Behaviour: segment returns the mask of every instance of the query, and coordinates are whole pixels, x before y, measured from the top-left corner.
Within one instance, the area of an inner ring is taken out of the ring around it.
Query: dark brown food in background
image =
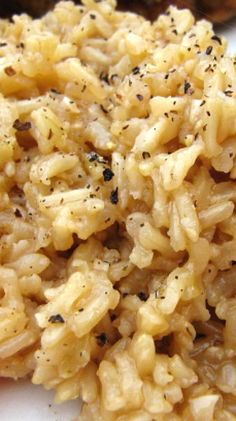
[[[152,21],[171,4],[176,5],[181,8],[190,8],[197,18],[202,17],[208,18],[217,23],[225,21],[236,15],[236,0],[225,0],[223,3],[222,0],[118,0],[118,7],[122,10],[129,10],[141,14]],[[57,0],[1,0],[0,5],[0,10],[1,16],[10,16],[15,13],[20,13],[25,12],[30,14],[35,17],[41,16],[43,14],[54,6]],[[76,4],[81,2],[79,0],[75,0]]]
[[[223,22],[235,16],[236,14],[236,1],[234,0],[227,0],[224,2],[221,0],[205,0],[201,2],[198,3],[200,4],[202,3],[204,9],[206,14],[210,16],[213,22]]]
[[[226,21],[235,16],[236,16],[236,0],[225,0],[224,2],[221,0],[143,0],[139,1],[135,0],[118,0],[118,5],[120,9],[133,11],[141,14],[147,18],[151,20],[155,20],[159,14],[165,11],[171,4],[175,5],[179,8],[189,8],[193,13],[197,19],[201,18],[205,18],[215,23],[221,23]]]

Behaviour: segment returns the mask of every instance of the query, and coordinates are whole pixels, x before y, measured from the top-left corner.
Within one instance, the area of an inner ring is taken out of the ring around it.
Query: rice
[[[17,379],[28,375],[32,382],[54,390],[57,403],[80,397],[84,403],[79,421],[176,421],[185,420],[236,421],[236,345],[235,324],[236,318],[235,281],[236,244],[235,191],[236,165],[236,60],[225,55],[226,40],[215,35],[208,21],[195,22],[191,12],[171,7],[152,24],[138,15],[115,11],[115,0],[83,0],[83,6],[76,6],[71,2],[61,2],[42,19],[32,20],[28,15],[14,16],[12,22],[0,20],[0,171],[0,259],[0,376]]]

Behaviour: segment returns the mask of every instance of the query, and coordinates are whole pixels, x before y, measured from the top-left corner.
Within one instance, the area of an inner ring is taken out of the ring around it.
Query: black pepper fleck
[[[48,135],[48,140],[50,140],[52,138],[53,134],[52,130],[51,129],[50,127]]]
[[[61,93],[54,88],[51,88],[51,92],[55,94],[59,94],[58,95]]]
[[[191,84],[190,83],[185,81],[184,86],[184,93],[187,94],[189,89],[191,88]]]
[[[108,114],[109,112],[109,110],[108,112],[102,104],[100,106],[101,110],[105,113],[103,114]]]
[[[114,174],[112,170],[110,168],[106,168],[103,172],[103,177],[105,182],[109,181],[113,178]]]
[[[212,53],[213,47],[212,46],[208,46],[206,50],[206,55],[210,55]]]
[[[140,68],[137,66],[133,68],[132,71],[133,74],[136,75],[140,73]]]
[[[136,96],[139,101],[142,101],[143,99],[143,95],[139,94],[136,95]]]
[[[98,158],[98,154],[95,152],[91,152],[89,153],[88,154],[88,158],[89,162],[93,162],[97,160]]]
[[[19,218],[23,217],[22,216],[22,215],[19,209],[17,207],[16,210],[14,212],[15,216]]]
[[[112,74],[110,78],[113,83],[114,79],[118,78],[118,74],[113,74],[113,76]]]
[[[60,314],[58,314],[56,315],[49,316],[51,317],[47,320],[51,323],[65,323],[64,319],[63,318]]]
[[[109,83],[109,75],[107,73],[103,72],[101,72],[99,77],[101,81],[103,81],[107,83],[108,85]]]
[[[145,159],[150,158],[150,156],[151,156],[149,152],[145,151],[143,152],[142,153],[142,158]]]
[[[31,123],[29,122],[22,122],[18,119],[17,118],[13,124],[13,128],[17,130],[18,131],[28,131],[31,127]]]
[[[234,92],[231,90],[225,90],[224,93],[226,96],[231,97],[232,97],[232,96]]]
[[[105,346],[108,341],[108,339],[106,333],[105,334],[104,332],[96,336],[97,344],[101,347]]]
[[[87,154],[87,155],[89,162],[92,162],[97,161],[98,163],[105,164],[107,163],[105,158],[97,154],[96,152],[92,151]]]
[[[117,204],[119,199],[118,198],[118,186],[116,189],[111,192],[110,196],[110,200],[112,204]]]
[[[142,301],[146,302],[148,298],[147,294],[141,291],[141,293],[140,291],[137,295],[141,301]]]
[[[210,38],[213,40],[217,42],[221,45],[222,45],[222,41],[221,38],[216,35],[214,35]]]

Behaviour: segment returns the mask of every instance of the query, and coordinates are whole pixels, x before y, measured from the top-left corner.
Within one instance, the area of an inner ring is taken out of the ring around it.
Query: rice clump
[[[33,383],[55,390],[57,403],[80,397],[84,403],[79,421],[236,421],[236,217],[235,213],[236,189],[236,60],[225,55],[226,41],[214,34],[211,24],[205,20],[196,23],[190,11],[171,7],[152,24],[138,15],[115,11],[115,0],[83,0],[83,6],[75,6],[71,1],[58,3],[55,8],[41,19],[33,20],[28,15],[14,16],[12,21],[0,20],[0,306],[0,376],[16,379],[29,376]]]

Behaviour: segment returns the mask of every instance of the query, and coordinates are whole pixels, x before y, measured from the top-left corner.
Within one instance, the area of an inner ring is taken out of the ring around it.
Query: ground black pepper
[[[136,75],[140,73],[140,68],[137,66],[133,68],[132,71],[133,74]]]
[[[14,212],[15,216],[19,218],[23,217],[22,216],[22,215],[19,209],[17,207],[16,210]]]
[[[139,101],[142,101],[143,99],[143,95],[139,94],[136,95],[136,96]]]
[[[137,295],[141,301],[142,301],[146,302],[148,298],[147,294],[146,293],[141,291],[141,293],[140,291]]]
[[[97,160],[98,158],[98,154],[95,152],[91,152],[89,153],[88,154],[88,158],[89,162],[93,162]]]
[[[64,319],[63,318],[60,314],[58,314],[56,315],[49,316],[51,317],[47,320],[51,323],[65,323]]]
[[[58,95],[61,93],[54,88],[51,88],[51,92],[55,94],[59,94]]]
[[[97,161],[97,162],[102,164],[106,164],[106,159],[103,157],[97,154],[96,152],[92,151],[87,154],[87,155],[89,162],[92,162]]]
[[[103,177],[105,182],[109,181],[113,178],[114,174],[112,170],[110,168],[106,168],[103,172]]]
[[[226,96],[231,97],[232,97],[232,96],[234,92],[231,90],[225,90],[224,93]]]
[[[118,74],[113,74],[113,76],[112,74],[110,78],[111,80],[113,82],[115,78],[118,78]]]
[[[208,46],[206,50],[206,55],[210,55],[213,49],[213,47],[212,46]]]
[[[102,71],[99,77],[100,79],[101,80],[107,83],[108,85],[109,83],[109,77],[107,73],[103,72]]]
[[[145,159],[150,158],[150,156],[151,156],[149,152],[145,151],[143,152],[142,153],[142,158]]]
[[[48,140],[50,140],[52,138],[53,134],[52,130],[51,129],[50,127],[48,135]]]
[[[18,119],[17,118],[13,124],[13,128],[17,130],[18,131],[27,131],[31,129],[31,123],[29,122],[22,122]]]
[[[97,344],[101,347],[105,346],[108,341],[108,339],[106,333],[102,332],[102,333],[96,336]]]
[[[112,204],[117,204],[119,199],[118,198],[118,186],[116,189],[111,192],[110,196],[110,200]]]
[[[216,35],[214,35],[210,38],[215,41],[216,41],[221,45],[222,45],[222,41],[221,38]]]
[[[102,111],[106,114],[107,114],[110,112],[106,110],[102,104],[101,103],[100,107]]]
[[[191,84],[189,82],[185,81],[184,86],[184,93],[187,94],[189,89],[191,88]]]

